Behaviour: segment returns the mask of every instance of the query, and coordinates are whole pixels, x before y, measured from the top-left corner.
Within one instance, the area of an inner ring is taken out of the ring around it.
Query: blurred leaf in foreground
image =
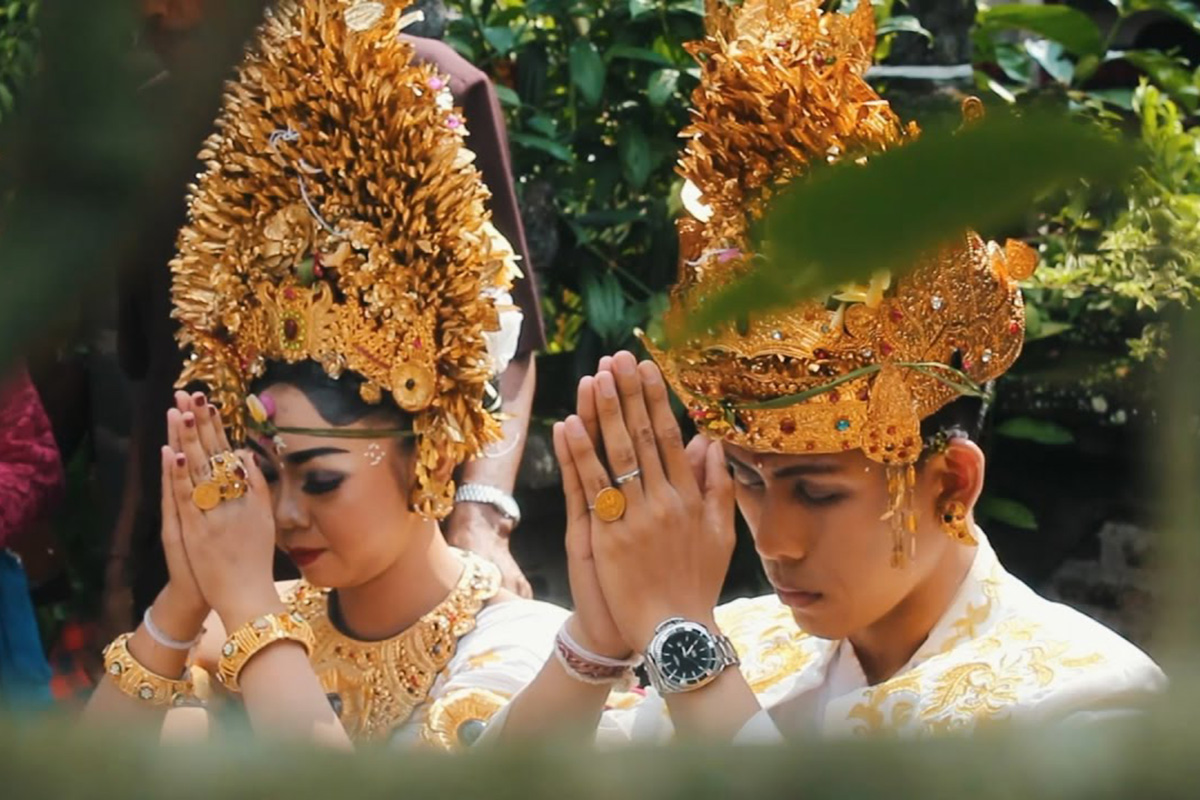
[[[968,228],[990,229],[1017,219],[1040,193],[1077,180],[1118,181],[1133,168],[1134,149],[1104,136],[1096,129],[1059,117],[1033,114],[1019,118],[1007,115],[991,118],[957,134],[947,131],[927,132],[918,142],[871,157],[867,164],[842,163],[817,170],[782,193],[758,228],[756,251],[764,255],[754,270],[709,299],[689,320],[689,335],[725,321],[788,306],[844,283],[863,281],[883,269],[899,273],[914,265],[918,256]]]
[[[173,180],[181,163],[191,163],[216,114],[222,83],[268,0],[231,4],[220,25],[205,30],[206,44],[172,76],[171,113],[151,118],[124,74],[129,54],[129,33],[136,29],[133,3],[47,3],[42,12],[43,69],[16,113],[6,120],[0,156],[0,196],[4,197],[0,234],[0,375],[23,346],[73,314],[75,299],[96,288],[104,275],[129,264],[140,240],[163,219],[162,209],[179,207],[183,188]]]

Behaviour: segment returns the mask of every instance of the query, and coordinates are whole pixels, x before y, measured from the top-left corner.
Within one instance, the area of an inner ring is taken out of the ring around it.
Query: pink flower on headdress
[[[717,255],[718,263],[724,264],[741,257],[742,251],[738,248],[728,248],[718,251]]]
[[[436,77],[429,78],[428,84],[429,88],[436,92],[442,90],[446,84],[440,77]]]
[[[452,129],[458,129],[462,124],[461,118],[456,115],[452,115],[447,118],[447,125]]]

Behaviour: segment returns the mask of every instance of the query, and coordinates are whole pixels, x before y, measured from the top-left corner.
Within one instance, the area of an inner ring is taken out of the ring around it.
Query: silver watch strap
[[[479,503],[492,506],[502,515],[511,520],[516,524],[520,522],[521,516],[520,507],[514,498],[506,492],[496,487],[484,484],[472,483],[466,483],[457,488],[454,499],[456,503]]]

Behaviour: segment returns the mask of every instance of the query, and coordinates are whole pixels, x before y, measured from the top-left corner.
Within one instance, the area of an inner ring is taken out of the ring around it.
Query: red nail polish
[[[214,406],[209,406],[209,411],[210,417],[215,418],[218,416],[218,409]]]
[[[184,454],[180,453],[175,455],[175,461],[178,466],[182,467],[186,465],[186,458]]]
[[[199,394],[195,396],[194,401],[196,405],[201,407],[205,406],[207,401],[204,395]]]
[[[194,415],[189,414],[184,417],[184,423],[187,428],[193,428],[195,425],[195,419]]]

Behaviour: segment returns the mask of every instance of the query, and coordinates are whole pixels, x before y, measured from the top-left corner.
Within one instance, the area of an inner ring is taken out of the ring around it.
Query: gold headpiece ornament
[[[285,1],[266,19],[226,93],[215,131],[200,153],[207,167],[189,196],[189,221],[180,234],[173,269],[174,316],[181,324],[178,340],[189,354],[178,384],[207,383],[236,440],[244,436],[246,425],[265,425],[263,405],[248,397],[249,385],[273,362],[316,361],[335,380],[348,370],[362,375],[361,396],[369,403],[379,403],[386,391],[412,417],[419,450],[414,508],[429,516],[442,517],[450,507],[454,487],[433,477],[442,460],[462,461],[499,437],[499,423],[483,408],[487,384],[510,354],[490,353],[503,319],[514,315],[507,293],[517,272],[512,250],[491,224],[485,205],[489,195],[463,144],[464,123],[453,106],[445,76],[412,61],[412,48],[396,36],[411,18],[403,14],[404,2]],[[305,433],[340,435],[335,429]]]
[[[647,345],[703,432],[761,453],[824,454],[860,449],[871,459],[889,467],[898,563],[907,556],[906,535],[916,524],[905,500],[922,447],[920,421],[963,393],[976,393],[1011,365],[1021,349],[1024,329],[1023,301],[1017,281],[1030,276],[1038,259],[1030,248],[1013,240],[1002,248],[969,231],[898,279],[880,273],[867,285],[845,286],[828,297],[803,302],[785,312],[766,314],[664,350]],[[916,125],[905,126],[864,79],[874,51],[875,29],[871,3],[861,0],[852,14],[823,13],[817,0],[708,0],[709,36],[690,47],[703,70],[680,170],[686,181],[683,198],[688,214],[679,221],[682,264],[665,323],[675,330],[703,298],[748,271],[752,258],[750,228],[778,192],[817,163],[862,158],[917,137]],[[973,99],[963,107],[968,119],[977,118],[982,107]]]

